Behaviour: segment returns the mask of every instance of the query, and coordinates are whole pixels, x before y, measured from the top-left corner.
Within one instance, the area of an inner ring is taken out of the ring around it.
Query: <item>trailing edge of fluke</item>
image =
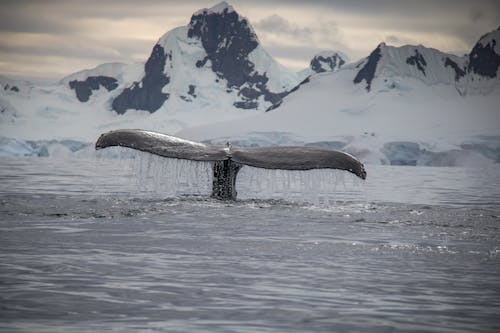
[[[244,165],[267,169],[304,170],[328,168],[348,171],[363,179],[366,179],[366,172],[363,164],[351,155],[344,152],[325,148],[292,146],[284,147],[234,148],[230,146],[224,147],[218,147],[195,142],[156,132],[137,129],[122,129],[108,132],[101,135],[95,145],[96,149],[100,149],[113,146],[121,146],[147,152],[164,157],[200,161],[209,161],[214,162],[214,175],[212,197],[224,200],[232,200],[236,198],[235,184],[238,171]]]

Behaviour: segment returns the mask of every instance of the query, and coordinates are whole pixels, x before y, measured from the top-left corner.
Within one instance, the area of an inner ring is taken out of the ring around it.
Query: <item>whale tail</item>
[[[96,150],[112,146],[122,146],[146,152],[165,157],[201,161],[209,161],[214,162],[213,174],[214,174],[212,197],[223,200],[235,200],[237,194],[235,189],[236,175],[243,165],[269,169],[298,170],[305,170],[327,168],[344,170],[352,173],[361,178],[366,179],[366,171],[363,164],[350,154],[332,149],[309,147],[273,147],[251,148],[235,148],[229,145],[225,147],[218,147],[191,141],[168,135],[155,132],[137,129],[124,129],[107,132],[101,135],[95,144]]]

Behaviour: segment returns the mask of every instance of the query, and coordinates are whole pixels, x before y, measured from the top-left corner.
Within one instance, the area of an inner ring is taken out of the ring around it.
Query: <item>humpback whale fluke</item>
[[[136,129],[122,129],[107,132],[100,136],[95,145],[96,149],[100,149],[112,146],[119,146],[126,147],[158,155],[164,157],[193,160],[198,161],[217,161],[226,159],[227,154],[224,149],[203,144],[156,132]]]
[[[112,146],[119,146],[126,147],[155,154],[163,157],[214,162],[213,169],[214,178],[213,182],[212,197],[224,200],[235,200],[237,194],[235,190],[236,176],[243,165],[269,169],[298,170],[305,170],[325,168],[338,169],[348,171],[363,179],[366,179],[366,172],[362,163],[351,155],[337,150],[323,148],[294,146],[290,147],[233,148],[228,142],[227,147],[217,147],[151,131],[135,129],[124,129],[107,132],[101,135],[95,144],[96,150]]]

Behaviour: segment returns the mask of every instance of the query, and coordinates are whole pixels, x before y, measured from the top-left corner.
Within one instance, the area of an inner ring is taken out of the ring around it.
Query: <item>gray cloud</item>
[[[189,15],[184,15],[184,10],[178,8],[196,8],[196,1],[184,1],[180,7],[178,1],[162,0],[133,1],[129,0],[42,0],[1,0],[0,5],[0,31],[38,33],[71,34],[81,30],[80,23],[88,19],[101,19],[113,21],[128,19],[135,19],[147,21],[153,17],[158,18],[169,18],[180,16],[186,24],[189,20]]]
[[[228,0],[238,12],[250,19],[266,49],[274,56],[307,64],[316,52],[327,49],[336,49],[346,52],[353,60],[366,55],[369,50],[385,39],[389,44],[420,43],[419,36],[425,36],[432,45],[425,45],[448,51],[468,51],[481,35],[500,26],[500,0],[422,0],[418,1],[402,0],[251,0]],[[53,66],[65,74],[81,69],[78,64],[98,64],[109,61],[130,61],[145,60],[154,42],[165,32],[177,26],[187,24],[192,13],[198,9],[214,5],[219,0],[185,0],[181,2],[177,0],[0,0],[0,52],[6,68],[15,68],[20,72],[30,60],[42,70],[53,57],[67,58],[67,67]],[[142,36],[131,36],[140,29],[145,30]],[[24,59],[24,63],[16,62],[17,57]],[[446,48],[438,43],[446,41]],[[154,31],[150,30],[152,25],[158,27]],[[43,43],[46,37],[51,42]]]
[[[470,35],[475,35],[476,39],[485,32],[493,29],[500,25],[500,0],[442,0],[438,1],[432,0],[421,0],[417,1],[405,0],[315,0],[305,2],[301,0],[274,0],[269,7],[275,8],[274,12],[279,11],[280,7],[285,8],[295,6],[304,10],[316,10],[318,14],[335,17],[346,15],[351,15],[355,18],[359,28],[386,29],[392,29],[400,31],[418,31],[422,32],[447,34],[471,43]],[[261,5],[266,6],[266,1],[258,1]]]
[[[485,17],[485,15],[482,9],[480,8],[474,8],[470,10],[469,15],[470,19],[475,23],[479,21]]]
[[[267,48],[269,52],[271,52],[275,57],[290,59],[296,61],[304,61],[306,58],[308,63],[317,53],[326,50],[323,48],[314,47],[294,46],[285,46],[273,45]]]
[[[386,37],[386,41],[391,44],[399,44],[401,43],[401,39],[398,37],[394,35],[390,35]]]
[[[317,20],[313,25],[306,27],[293,23],[281,16],[276,14],[272,14],[256,22],[254,26],[259,36],[266,42],[268,35],[274,35],[284,42],[280,42],[269,43],[264,46],[274,55],[278,57],[297,60],[301,59],[308,62],[317,52],[332,49],[344,51],[347,49],[343,42],[336,22],[332,20]]]
[[[31,1],[17,3],[10,1],[0,2],[0,31],[5,32],[39,33],[58,33],[63,31],[66,33],[74,32],[71,21],[67,20],[66,17],[59,17],[53,13],[49,13],[45,12],[44,8],[40,9],[36,3],[30,5]]]
[[[289,35],[295,38],[310,38],[312,31],[309,27],[301,27],[295,24],[290,23],[289,21],[282,17],[276,14],[274,14],[254,23],[254,28],[271,33]]]
[[[58,56],[77,59],[82,58],[90,59],[102,62],[127,61],[134,60],[145,60],[152,48],[154,44],[147,41],[134,39],[125,39],[115,40],[112,42],[97,42],[93,40],[81,40],[77,43],[68,39],[61,39],[56,43],[45,45],[37,45],[33,44],[27,45],[14,45],[11,43],[6,43],[0,40],[0,52],[6,54],[14,54],[22,56],[43,57],[54,56]],[[137,55],[137,50],[144,50],[139,54],[143,55],[141,59],[134,59]]]

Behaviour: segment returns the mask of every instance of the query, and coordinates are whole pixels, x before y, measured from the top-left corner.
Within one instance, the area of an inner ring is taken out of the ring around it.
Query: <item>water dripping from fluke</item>
[[[148,157],[144,170],[141,159],[140,174],[152,177],[152,184],[164,184],[164,177],[167,173],[167,167],[170,171],[174,167],[174,177],[176,181],[176,185],[187,186],[193,182],[193,178],[199,177],[198,171],[206,175],[207,163],[212,167],[212,184],[211,197],[221,200],[236,200],[237,196],[236,185],[236,178],[241,168],[245,166],[271,170],[301,170],[324,169],[337,169],[350,172],[362,179],[366,179],[366,172],[363,164],[353,156],[344,152],[327,148],[291,146],[283,147],[234,148],[228,143],[226,147],[220,147],[203,144],[156,132],[136,129],[120,129],[101,134],[94,148],[99,149],[115,146],[126,147],[156,155],[156,157]],[[171,164],[168,159],[175,159],[186,161],[190,167],[188,168],[178,163]],[[205,164],[200,170],[189,164],[201,162]],[[166,157],[167,162],[163,161],[156,165],[157,156]],[[167,187],[172,183],[168,183],[166,190],[175,192],[179,189]],[[290,183],[290,175],[286,175],[284,181]],[[307,179],[312,184],[317,184],[316,179]],[[192,169],[197,170],[193,173],[185,172]],[[151,163],[155,163],[154,168]]]

